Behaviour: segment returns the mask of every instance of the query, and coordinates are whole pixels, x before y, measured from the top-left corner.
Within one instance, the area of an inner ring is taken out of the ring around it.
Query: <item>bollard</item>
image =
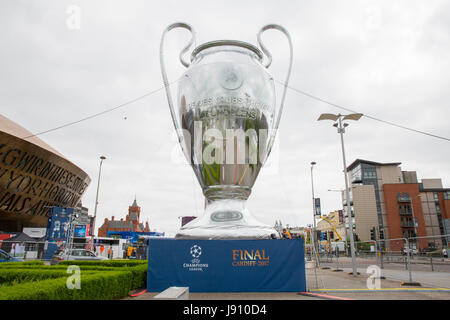
[[[338,270],[339,269],[338,264],[338,256],[336,256],[336,270]]]
[[[431,270],[434,271],[433,263],[432,256],[430,258]]]
[[[376,262],[377,267],[378,265],[378,245],[376,241],[374,241],[375,243],[375,250]]]
[[[407,259],[407,267],[409,274],[409,281],[412,282],[411,264],[410,263],[410,251],[409,246],[408,244]]]
[[[339,263],[338,261],[339,257],[339,253],[340,252],[336,251],[336,269],[333,270],[333,272],[340,272],[344,270],[340,269],[339,268]]]

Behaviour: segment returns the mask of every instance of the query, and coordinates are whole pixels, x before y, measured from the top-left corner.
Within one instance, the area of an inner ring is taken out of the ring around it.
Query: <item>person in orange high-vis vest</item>
[[[283,238],[288,239],[292,239],[292,234],[291,236],[290,232],[285,229],[283,229]]]
[[[128,247],[127,250],[127,256],[129,259],[133,251],[133,247]]]

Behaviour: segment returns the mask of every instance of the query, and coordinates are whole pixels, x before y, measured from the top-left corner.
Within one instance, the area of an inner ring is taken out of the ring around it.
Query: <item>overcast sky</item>
[[[294,62],[290,86],[334,103],[368,115],[445,137],[450,138],[450,1],[440,1],[232,1],[62,1],[40,0],[31,1],[3,0],[0,4],[0,113],[34,133],[40,132],[112,108],[163,86],[159,65],[159,41],[163,29],[172,22],[182,21],[191,24],[197,30],[197,44],[219,39],[236,39],[256,44],[256,34],[264,24],[279,23],[290,32],[294,45]],[[203,196],[191,168],[185,163],[173,163],[173,154],[181,150],[177,144],[164,90],[110,113],[39,136],[90,175],[92,181],[82,200],[93,214],[100,155],[107,157],[103,165],[98,209],[97,228],[107,216],[124,217],[136,194],[144,222],[148,220],[152,230],[175,233],[180,225],[179,216],[200,215],[203,209]],[[247,205],[257,219],[272,225],[276,219],[292,226],[304,226],[312,222],[310,162],[315,160],[314,181],[316,196],[321,198],[323,213],[342,208],[339,193],[326,190],[344,188],[343,168],[339,136],[330,121],[316,121],[320,114],[344,111],[289,90],[287,96],[271,167],[263,168]],[[419,178],[442,178],[444,187],[450,187],[450,142],[394,127],[363,117],[360,121],[351,123],[345,135],[347,164],[358,158],[381,162],[402,162],[402,170],[416,170]],[[281,82],[285,77],[288,48],[283,36],[275,31],[269,31],[263,36],[275,62],[268,71]],[[178,52],[190,37],[185,30],[171,32],[166,43],[169,80],[179,77],[184,70],[177,59]]]

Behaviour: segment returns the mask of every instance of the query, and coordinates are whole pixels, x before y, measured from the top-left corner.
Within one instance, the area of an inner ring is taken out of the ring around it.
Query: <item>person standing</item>
[[[292,237],[289,231],[286,230],[288,229],[283,229],[283,230],[282,234],[284,239],[292,239]]]

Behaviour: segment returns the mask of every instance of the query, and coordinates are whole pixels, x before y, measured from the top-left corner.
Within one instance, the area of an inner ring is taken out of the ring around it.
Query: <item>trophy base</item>
[[[238,226],[234,226],[231,228],[192,228],[181,230],[176,234],[175,238],[178,239],[221,240],[230,239],[228,240],[238,239],[242,240],[259,239],[278,239],[279,236],[276,230],[272,228],[266,228],[262,229],[261,227]]]
[[[204,215],[190,222],[180,229],[175,236],[176,239],[207,239],[211,240],[228,239],[276,239],[280,238],[279,234],[273,227],[263,224],[255,219],[248,211],[245,207],[245,200],[218,200],[210,203],[206,207]]]

